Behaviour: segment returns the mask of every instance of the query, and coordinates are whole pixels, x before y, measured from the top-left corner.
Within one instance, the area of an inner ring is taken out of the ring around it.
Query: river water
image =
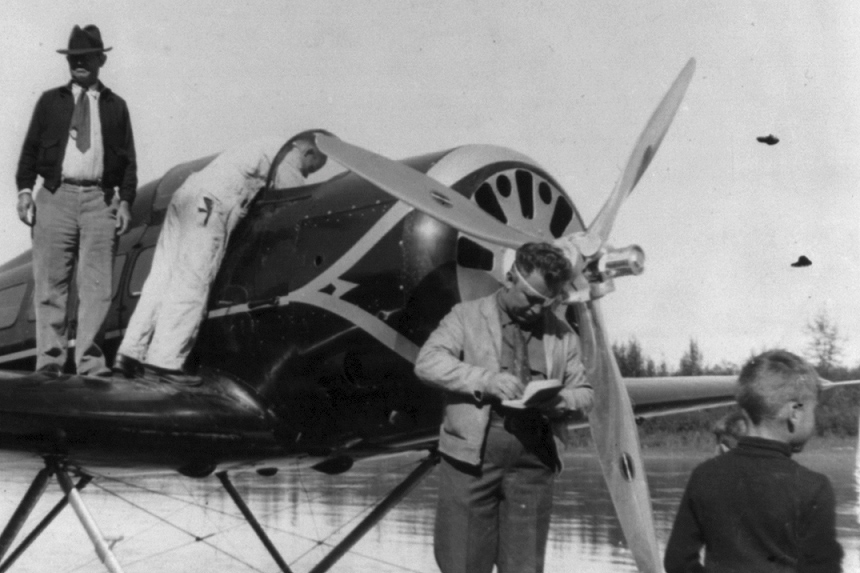
[[[98,480],[84,490],[84,499],[126,572],[275,572],[279,570],[214,476],[203,480],[155,477],[125,481]],[[283,472],[267,479],[250,473],[233,475],[232,480],[294,573],[306,572],[369,511],[371,507],[416,466],[419,456],[406,456],[356,464],[352,470],[339,476],[328,476],[309,470]],[[558,481],[547,553],[546,572],[609,573],[637,571],[619,529],[595,455],[583,450],[566,455],[566,469]],[[432,473],[335,565],[332,571],[379,572],[433,572],[432,535],[436,489],[436,473]],[[105,571],[75,515],[68,508],[10,569],[21,573]],[[846,552],[844,571],[860,573],[860,530],[854,473],[855,453],[853,448],[807,452],[795,457],[800,463],[829,475],[837,492],[838,536]],[[675,454],[646,453],[645,462],[652,494],[658,538],[662,548],[667,539],[679,500],[691,469],[711,452]],[[5,471],[0,490],[0,519],[8,519],[33,477]],[[53,482],[26,526],[26,532],[61,495]]]

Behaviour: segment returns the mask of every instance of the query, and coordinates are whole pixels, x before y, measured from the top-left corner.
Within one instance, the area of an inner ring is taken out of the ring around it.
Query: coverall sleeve
[[[581,358],[581,347],[577,336],[571,332],[567,345],[566,363],[563,383],[564,387],[560,394],[564,399],[568,409],[588,412],[593,404],[593,389],[585,375],[585,368]]]
[[[424,382],[430,386],[451,392],[470,395],[478,402],[483,400],[485,391],[495,373],[485,368],[468,364],[462,360],[465,345],[466,331],[463,309],[461,305],[456,305],[452,310],[440,323],[420,350],[416,360],[415,373]]]

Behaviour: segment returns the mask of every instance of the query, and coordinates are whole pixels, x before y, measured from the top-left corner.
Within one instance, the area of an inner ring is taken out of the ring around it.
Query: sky
[[[681,107],[654,161],[616,220],[610,242],[618,247],[637,243],[647,255],[644,275],[619,279],[603,305],[611,338],[621,343],[636,337],[647,355],[674,368],[691,340],[696,340],[707,364],[742,363],[751,353],[777,346],[804,353],[809,338],[804,328],[818,313],[827,312],[843,338],[845,366],[860,364],[860,174],[860,4],[854,0],[775,2],[759,1],[605,0],[600,2],[495,0],[364,0],[357,2],[272,0],[90,1],[5,0],[0,7],[3,91],[0,179],[9,190],[0,194],[0,261],[30,247],[29,231],[15,216],[15,171],[23,138],[38,94],[67,81],[68,69],[57,49],[65,47],[73,24],[97,24],[110,51],[100,78],[128,102],[134,127],[141,185],[174,165],[222,150],[234,142],[265,135],[290,135],[305,128],[322,127],[348,141],[396,159],[473,143],[499,144],[530,156],[561,183],[588,224],[613,188],[638,136],[665,91],[690,57],[697,59],[697,69]],[[789,266],[802,254],[814,263],[802,269]],[[772,133],[779,144],[767,147],[755,139]]]

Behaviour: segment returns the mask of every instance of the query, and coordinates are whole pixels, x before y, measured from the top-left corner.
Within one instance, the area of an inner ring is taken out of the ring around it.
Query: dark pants
[[[53,193],[45,189],[40,189],[35,199],[36,209],[33,231],[33,267],[35,283],[34,301],[35,305],[37,349],[37,368],[53,363],[63,365],[66,359],[68,319],[66,315],[69,290],[76,261],[79,302],[75,346],[75,358],[78,374],[99,374],[107,370],[103,353],[95,343],[96,337],[103,324],[111,303],[112,285],[112,269],[116,243],[116,212],[119,200],[114,191],[95,187],[81,187],[63,184]]]
[[[489,427],[482,466],[478,468],[444,457],[440,465],[439,497],[436,520],[434,547],[437,563],[443,573],[490,573],[495,563],[499,573],[542,572],[552,505],[552,488],[554,480],[555,450],[547,426],[535,432],[519,432],[509,424],[493,423]]]

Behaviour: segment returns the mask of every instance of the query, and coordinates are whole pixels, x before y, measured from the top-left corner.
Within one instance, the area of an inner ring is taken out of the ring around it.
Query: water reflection
[[[174,571],[254,571],[273,572],[279,570],[214,477],[202,480],[151,478],[132,482],[104,481],[85,490],[85,500],[127,572]],[[341,476],[326,476],[307,469],[264,479],[254,474],[233,476],[234,483],[295,573],[310,570],[367,512],[416,466],[419,456],[356,464],[355,469]],[[628,553],[595,457],[585,451],[566,456],[566,470],[558,480],[547,554],[547,572],[576,570],[583,573],[636,572],[634,562]],[[333,571],[426,572],[437,571],[431,550],[436,493],[436,474],[432,474],[335,566]],[[74,514],[66,510],[49,530],[11,570],[23,573],[42,571],[104,571]],[[854,482],[855,458],[853,449],[800,454],[798,461],[830,476],[837,492],[838,534],[846,552],[845,571],[860,571],[860,529],[857,518],[857,493]],[[664,546],[689,472],[706,455],[647,455],[645,460],[653,499],[658,541]],[[6,474],[0,498],[0,517],[8,519],[33,476]],[[39,519],[60,496],[54,484],[33,515]]]

